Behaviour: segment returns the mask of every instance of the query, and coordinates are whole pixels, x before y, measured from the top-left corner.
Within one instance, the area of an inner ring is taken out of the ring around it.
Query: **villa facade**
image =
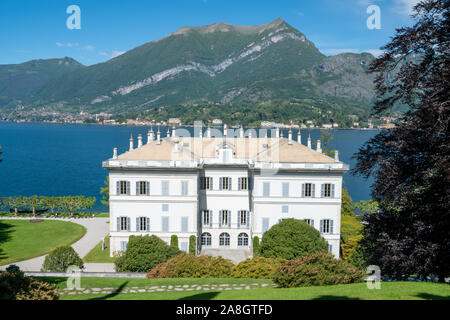
[[[251,130],[237,130],[231,135],[226,127],[218,134],[213,135],[211,129],[201,130],[193,137],[181,137],[182,129],[174,130],[162,139],[159,130],[155,137],[153,130],[149,131],[146,144],[138,136],[138,145],[135,149],[131,137],[129,151],[117,156],[116,148],[112,158],[103,162],[103,167],[109,170],[110,188],[110,253],[126,250],[129,235],[156,235],[168,243],[172,235],[177,235],[180,249],[188,252],[190,236],[196,236],[197,253],[219,255],[238,261],[252,256],[252,242],[255,235],[261,239],[264,232],[282,219],[293,218],[304,220],[319,231],[328,242],[330,251],[339,258],[341,196],[342,192],[342,177],[349,166],[339,161],[337,151],[333,159],[323,154],[318,140],[315,151],[311,147],[310,137],[306,146],[301,144],[300,131],[295,141],[291,130],[287,138],[281,137],[278,129],[274,130],[273,137],[259,137]]]

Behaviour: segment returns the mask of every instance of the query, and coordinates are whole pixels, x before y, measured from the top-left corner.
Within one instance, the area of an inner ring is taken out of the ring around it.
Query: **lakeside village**
[[[185,123],[179,118],[169,118],[165,120],[146,119],[138,117],[134,118],[128,118],[121,115],[103,112],[93,113],[82,111],[75,113],[53,111],[42,109],[31,109],[27,110],[18,108],[12,117],[11,115],[0,114],[0,121],[13,122],[34,122],[55,123],[78,124],[118,125],[153,126],[173,126],[190,125]],[[302,128],[319,129],[390,129],[394,128],[397,115],[387,116],[376,118],[371,116],[364,122],[356,115],[351,115],[347,116],[352,120],[346,125],[340,124],[333,121],[333,111],[329,110],[326,113],[326,119],[319,121],[316,119],[307,119],[297,122],[291,120],[287,123],[283,122],[267,121],[261,121],[258,126],[262,128],[287,128],[298,129]],[[218,118],[214,118],[206,122],[207,125],[214,126],[221,126],[225,121]]]

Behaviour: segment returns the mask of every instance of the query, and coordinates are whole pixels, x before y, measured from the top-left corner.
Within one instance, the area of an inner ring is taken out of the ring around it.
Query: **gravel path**
[[[109,218],[83,218],[75,219],[53,218],[46,218],[46,220],[57,220],[73,222],[81,225],[86,228],[86,234],[79,240],[71,245],[82,258],[102,240],[109,232],[109,223],[108,225]],[[12,263],[20,267],[21,270],[26,271],[40,271],[46,255],[18,262]],[[110,272],[113,271],[113,264],[99,264],[91,263],[86,265],[85,272],[91,272],[88,268],[92,269],[92,272],[101,271],[106,271]],[[29,220],[30,218],[5,218],[0,219],[20,219]],[[9,265],[0,266],[0,270],[4,270]]]

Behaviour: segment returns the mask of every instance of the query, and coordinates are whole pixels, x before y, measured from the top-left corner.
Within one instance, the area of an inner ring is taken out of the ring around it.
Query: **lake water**
[[[2,161],[0,165],[0,197],[20,195],[24,196],[37,195],[53,196],[72,195],[94,196],[98,199],[93,211],[108,211],[100,202],[101,196],[99,192],[107,175],[107,171],[102,168],[102,161],[112,157],[113,148],[117,146],[119,155],[128,149],[130,133],[132,134],[137,145],[137,135],[142,134],[145,142],[149,127],[123,126],[113,126],[61,124],[27,123],[16,123],[0,122],[0,144],[3,148]],[[350,159],[363,143],[375,135],[378,131],[370,130],[331,130],[334,139],[329,147],[338,149],[340,153],[340,160],[349,164],[351,169],[354,165],[354,161]],[[345,185],[354,201],[370,199],[370,188],[371,182],[347,173],[344,177]],[[304,129],[302,133],[302,141],[305,145],[309,133],[314,143],[321,135],[320,130],[312,130]],[[167,128],[161,128],[163,138],[167,132]],[[283,130],[284,136],[287,137],[287,130]],[[296,140],[296,129],[293,136]]]

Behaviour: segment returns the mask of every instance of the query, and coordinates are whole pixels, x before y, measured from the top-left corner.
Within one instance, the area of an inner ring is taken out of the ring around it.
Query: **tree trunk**
[[[15,206],[14,211],[15,216],[17,216],[18,210],[17,206],[16,208]]]

